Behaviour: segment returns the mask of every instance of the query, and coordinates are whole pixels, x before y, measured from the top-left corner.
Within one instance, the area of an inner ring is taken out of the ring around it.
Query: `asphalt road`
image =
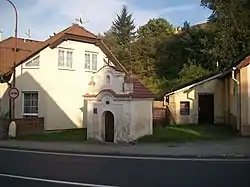
[[[17,187],[23,186],[28,187],[70,187],[79,186],[102,187],[110,186],[125,187],[153,187],[168,186],[173,187],[177,186],[194,187],[234,187],[238,186],[243,187],[250,187],[250,161],[239,161],[201,160],[197,161],[191,160],[165,160],[116,158],[90,157],[80,156],[58,155],[5,151],[0,150],[0,186]],[[76,183],[64,184],[62,183],[66,181]],[[44,181],[45,179],[51,181]]]

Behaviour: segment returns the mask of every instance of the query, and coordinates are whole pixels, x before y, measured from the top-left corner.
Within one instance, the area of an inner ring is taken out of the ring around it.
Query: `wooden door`
[[[198,97],[198,111],[199,109],[198,122],[200,124],[213,124],[214,122],[214,95],[212,94],[200,94]]]
[[[105,114],[105,141],[108,142],[114,142],[114,115],[109,111],[108,110]]]

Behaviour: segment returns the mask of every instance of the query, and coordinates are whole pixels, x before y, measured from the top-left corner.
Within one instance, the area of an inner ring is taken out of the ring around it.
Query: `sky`
[[[129,13],[132,13],[135,20],[136,27],[146,24],[149,19],[162,17],[168,20],[174,27],[181,26],[187,20],[191,25],[206,22],[207,18],[211,12],[207,9],[200,6],[200,0],[12,0],[18,11],[19,18],[18,25],[18,37],[27,38],[26,32],[29,28],[31,38],[37,40],[44,40],[55,32],[58,32],[75,23],[75,18],[82,18],[84,23],[83,26],[90,31],[96,34],[104,32],[110,28],[113,20],[114,20],[121,10],[122,5],[127,5]],[[15,35],[14,34],[15,16],[14,11],[10,3],[5,0],[0,0],[0,29],[3,33],[3,38]]]

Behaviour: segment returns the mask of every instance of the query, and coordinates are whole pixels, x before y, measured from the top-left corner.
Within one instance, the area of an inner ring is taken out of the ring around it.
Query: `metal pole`
[[[12,66],[13,70],[13,76],[12,87],[15,87],[16,81],[16,67],[17,51],[17,31],[18,19],[18,15],[17,10],[14,4],[14,3],[9,0],[5,0],[10,3],[14,9],[15,13],[15,34],[14,49],[14,53],[13,68]],[[13,122],[15,119],[15,99],[12,99],[12,110],[11,115],[12,113],[11,117]]]

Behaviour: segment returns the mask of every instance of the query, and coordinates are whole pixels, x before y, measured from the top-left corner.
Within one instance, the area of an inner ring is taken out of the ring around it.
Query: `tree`
[[[146,85],[154,92],[158,92],[160,85],[163,85],[164,77],[159,77],[156,70],[157,66],[157,47],[160,42],[165,38],[169,37],[174,33],[174,29],[170,23],[162,17],[157,19],[152,19],[148,21],[148,23],[140,27],[137,31],[137,40],[131,44],[131,56],[130,60],[133,62],[132,70],[133,68],[133,73],[137,74]]]
[[[135,34],[134,30],[135,28],[134,19],[132,19],[132,14],[129,14],[128,10],[126,5],[123,5],[122,8],[120,15],[117,15],[117,19],[112,22],[113,23],[112,30],[113,34],[116,36],[118,44],[121,45],[125,45],[129,43],[134,40]]]
[[[190,27],[190,23],[187,21],[186,20],[183,24],[182,30],[188,30]]]
[[[232,65],[233,62],[241,56],[241,54],[245,53],[250,51],[250,24],[249,20],[250,14],[250,0],[201,0],[202,6],[206,7],[212,10],[212,14],[209,18],[209,23],[213,25],[215,34],[214,42],[214,46],[211,50],[218,60],[222,68],[225,68]]]
[[[200,65],[196,65],[196,63],[189,60],[190,61],[186,64],[184,64],[184,66],[179,73],[179,77],[180,77],[178,82],[180,83],[178,84],[184,84],[190,82],[194,80],[210,74],[210,71],[206,69],[205,69]]]
[[[158,18],[156,19],[151,19],[144,25],[139,27],[138,32],[137,30],[138,38],[140,39],[153,37],[154,38],[159,38],[168,36],[173,34],[174,32],[174,28],[166,19],[162,18]]]

